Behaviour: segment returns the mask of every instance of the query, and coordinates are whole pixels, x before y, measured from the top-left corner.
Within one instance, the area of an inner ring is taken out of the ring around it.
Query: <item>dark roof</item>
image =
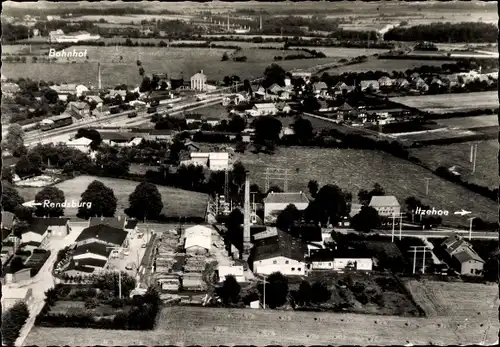
[[[301,192],[293,193],[295,192],[282,192],[280,193],[270,192],[266,197],[264,200],[264,203],[286,203],[290,204],[299,203],[308,203],[309,201],[305,194]]]
[[[349,104],[345,102],[345,103],[338,108],[339,111],[352,111],[353,109],[353,107],[349,105]]]
[[[95,269],[91,267],[76,265],[72,264],[65,270],[67,271],[72,270],[84,272],[89,273],[93,273]]]
[[[323,240],[322,235],[322,231],[320,227],[315,225],[299,225],[301,226],[296,226],[292,227],[292,234],[294,235],[298,235],[298,237],[307,242],[321,241]]]
[[[29,241],[24,243],[23,243],[19,245],[19,248],[23,248],[25,246],[33,246],[37,247],[41,245],[41,243],[36,241]]]
[[[49,227],[54,226],[63,226],[67,224],[69,220],[69,218],[59,218],[51,217],[49,218],[33,218],[28,229],[28,231],[34,232],[38,234],[42,235],[46,232]]]
[[[79,246],[73,251],[73,256],[84,254],[91,253],[108,257],[112,250],[105,245],[97,242],[92,242],[87,244]]]
[[[278,229],[277,230],[278,236],[261,240],[257,242],[252,250],[253,252],[253,260],[255,261],[268,259],[281,256],[303,262],[308,251],[306,243],[300,239],[292,236]]]
[[[115,228],[105,225],[96,225],[87,228],[83,230],[76,240],[78,242],[94,238],[101,240],[105,242],[111,243],[119,246],[122,245],[127,236],[127,232],[122,229]]]
[[[133,229],[137,226],[138,222],[136,219],[129,219],[124,227],[124,229]]]
[[[6,211],[2,211],[2,215],[1,226],[2,229],[6,229],[11,230],[13,225],[15,215],[13,213]]]
[[[83,259],[75,260],[75,263],[78,263],[77,267],[78,266],[90,266],[103,267],[106,265],[107,261],[98,259],[89,258],[87,259]]]
[[[468,261],[473,260],[483,263],[484,263],[484,261],[479,255],[469,248],[466,249],[457,253],[453,255],[454,258],[458,260],[461,264]]]
[[[2,238],[1,240],[3,241],[11,234],[11,230],[5,229],[6,228],[1,228],[1,232]]]
[[[329,261],[333,261],[334,257],[334,251],[333,251],[329,249],[316,249],[318,250],[312,249],[311,248],[310,255],[308,258],[309,261],[314,262]]]
[[[177,131],[170,129],[161,129],[157,130],[153,130],[149,132],[149,135],[173,135],[177,133]]]
[[[334,251],[334,258],[352,258],[356,259],[363,258],[372,258],[372,256],[368,251],[356,248],[339,248]]]
[[[129,141],[131,138],[129,134],[125,134],[116,132],[100,132],[100,133],[102,140],[119,141]]]
[[[118,229],[124,229],[126,222],[126,218],[122,218],[118,219],[117,217],[91,217],[89,223],[89,227],[100,225],[105,225]]]

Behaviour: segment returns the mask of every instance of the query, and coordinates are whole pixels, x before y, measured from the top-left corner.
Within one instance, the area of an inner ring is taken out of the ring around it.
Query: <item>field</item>
[[[109,188],[113,189],[118,201],[116,215],[123,215],[124,209],[128,207],[128,198],[135,188],[141,182],[90,176],[80,176],[54,185],[65,193],[66,200],[71,201],[80,201],[81,195],[92,181],[96,180],[100,181]],[[162,213],[169,217],[188,216],[204,217],[205,213],[207,198],[204,194],[167,187],[158,186],[164,206]],[[27,201],[33,201],[40,188],[22,188],[16,188],[22,197]],[[66,208],[65,213],[66,216],[75,216],[77,212],[77,208]]]
[[[213,48],[170,48],[148,47],[94,47],[76,46],[75,50],[80,51],[86,48],[89,58],[89,62],[45,64],[26,64],[4,63],[2,67],[2,74],[9,78],[27,78],[50,81],[57,83],[86,83],[97,84],[97,62],[101,62],[101,70],[102,82],[104,86],[112,87],[124,83],[130,86],[137,86],[141,81],[136,61],[140,59],[147,73],[166,73],[170,75],[183,74],[185,81],[200,70],[204,70],[209,80],[222,80],[224,76],[236,74],[242,79],[261,77],[266,67],[274,62],[272,58],[264,61],[250,61],[245,63],[229,61],[221,61],[222,54],[228,50]],[[302,69],[322,64],[334,62],[335,58],[317,58],[313,59],[292,60],[279,62],[284,69],[289,70],[298,68]],[[280,54],[277,50],[275,55]]]
[[[321,186],[327,184],[333,183],[353,194],[355,200],[360,189],[369,189],[377,182],[385,188],[387,194],[395,195],[400,202],[410,196],[414,196],[420,199],[424,203],[439,209],[458,210],[465,208],[464,202],[471,201],[475,202],[474,210],[485,220],[496,221],[498,217],[498,211],[494,202],[459,186],[433,175],[426,170],[418,166],[380,151],[363,150],[310,148],[290,147],[292,148],[278,148],[273,156],[260,153],[254,154],[248,151],[243,154],[236,154],[235,160],[239,159],[250,172],[250,179],[264,189],[266,180],[265,172],[266,168],[289,168],[288,186],[290,191],[307,191],[307,183],[311,180],[317,180]],[[430,184],[430,196],[425,196],[425,177],[432,177]],[[271,180],[270,185],[278,185],[283,187],[283,181]],[[450,215],[449,220],[455,222],[464,220]]]
[[[440,114],[467,111],[477,109],[493,108],[498,108],[498,93],[493,91],[489,92],[481,92],[467,93],[440,95],[409,96],[390,98],[391,101],[402,104],[409,107],[417,108],[422,111]]]
[[[403,71],[417,67],[425,65],[432,66],[440,66],[444,64],[450,64],[455,62],[451,60],[449,61],[439,60],[441,61],[425,60],[409,60],[403,59],[399,60],[395,59],[371,59],[367,61],[359,64],[347,65],[327,70],[326,72],[330,74],[340,74],[353,71],[360,72],[373,71],[377,71],[377,70],[390,72],[395,71]]]
[[[309,57],[312,55],[304,51],[287,50],[267,49],[245,48],[235,54],[234,57],[239,57],[246,56],[249,63],[256,62],[270,62],[274,61],[274,57],[279,56],[286,57],[284,56],[296,55],[301,54]]]
[[[475,132],[467,130],[460,129],[444,128],[439,129],[427,130],[410,133],[391,134],[399,139],[411,141],[422,141],[422,142],[435,140],[440,139],[461,138],[465,136],[475,135]]]
[[[483,116],[465,117],[461,117],[445,119],[441,119],[435,120],[438,124],[451,127],[457,127],[461,128],[468,129],[479,127],[498,126],[498,115],[485,115]]]
[[[363,55],[367,56],[376,54],[387,53],[388,51],[387,49],[365,48],[354,48],[332,47],[292,47],[295,48],[302,48],[314,50],[322,52],[328,57],[345,58],[351,58],[361,56]]]
[[[445,145],[428,146],[421,148],[417,148],[411,149],[411,153],[431,168],[435,169],[440,166],[450,167],[455,165],[460,173],[463,180],[493,189],[498,187],[498,153],[499,147],[498,140],[487,140],[489,141],[474,142],[478,144],[476,163],[476,172],[472,175],[472,165],[470,162],[470,150],[472,142],[468,142]]]
[[[86,345],[157,345],[161,344],[182,346],[191,345],[258,345],[323,345],[404,345],[408,343],[425,345],[431,343],[442,345],[478,343],[486,332],[486,342],[491,344],[498,340],[498,319],[492,320],[493,327],[487,328],[484,318],[471,317],[464,326],[463,320],[454,317],[414,318],[387,316],[370,316],[355,314],[340,314],[267,310],[229,309],[198,307],[171,307],[162,309],[156,328],[152,331],[101,330],[92,332],[88,329],[64,328],[44,328],[34,327],[25,341],[25,345],[77,345],[84,341]]]
[[[196,109],[197,110],[192,111],[192,113],[199,114],[207,118],[216,118],[221,120],[225,119],[225,120],[229,121],[230,117],[227,109],[219,103],[217,103],[217,104],[200,108]]]
[[[498,286],[472,283],[452,282],[421,281],[409,280],[406,284],[417,303],[424,308],[429,317],[452,317],[460,319],[469,319],[470,321],[481,320],[487,325],[487,320],[491,319],[493,324],[498,324],[498,308],[499,304],[498,295]],[[482,340],[478,337],[476,343]],[[494,330],[498,331],[498,327]]]

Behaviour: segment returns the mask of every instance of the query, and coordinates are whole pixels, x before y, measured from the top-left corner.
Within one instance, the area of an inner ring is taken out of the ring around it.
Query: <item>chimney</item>
[[[243,256],[244,260],[247,260],[249,256],[251,246],[250,237],[250,224],[251,226],[250,219],[250,184],[248,171],[247,170],[245,179],[244,200],[244,214],[243,237]]]
[[[119,222],[121,220],[121,216],[120,215],[117,217]]]
[[[98,63],[98,89],[101,90],[101,76],[100,63]]]

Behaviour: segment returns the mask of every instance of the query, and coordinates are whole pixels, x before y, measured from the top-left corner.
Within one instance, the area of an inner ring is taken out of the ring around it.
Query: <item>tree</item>
[[[141,220],[145,218],[154,219],[160,215],[163,208],[162,198],[155,184],[147,182],[141,182],[129,196],[129,208],[124,212],[130,217],[134,217]]]
[[[282,306],[287,302],[288,288],[288,279],[279,272],[274,272],[267,277],[267,282],[265,288],[265,298],[266,296],[265,304],[273,309]],[[263,286],[259,284],[259,289],[262,295],[263,293]]]
[[[117,200],[112,189],[105,186],[102,182],[95,180],[89,184],[85,192],[82,193],[81,197],[80,206],[78,210],[77,217],[87,219],[91,217],[113,217],[116,211],[117,205]]]
[[[240,296],[240,292],[241,288],[235,277],[232,275],[227,275],[221,287],[217,291],[218,294],[222,301],[225,305],[238,303]]]
[[[313,137],[314,133],[313,131],[313,127],[310,121],[301,117],[298,117],[294,122],[292,125],[292,129],[294,130],[295,135],[299,142],[299,143],[304,144],[308,143]]]
[[[317,281],[312,284],[311,289],[311,297],[313,302],[316,303],[323,303],[329,300],[331,296],[331,292],[328,288],[326,284],[327,283]]]
[[[277,227],[284,231],[289,232],[294,225],[299,222],[302,216],[301,212],[297,208],[294,204],[290,204],[278,215],[276,223]]]
[[[13,214],[14,213],[18,220],[30,222],[32,220],[34,212],[34,208],[26,206],[20,205],[18,205],[14,210]],[[18,223],[15,224],[19,224],[19,221]]]
[[[322,187],[319,191],[314,201],[311,202],[306,209],[305,214],[305,218],[307,222],[311,222],[318,224],[326,225],[328,224],[337,225],[342,218],[348,215],[348,205],[350,202],[351,198],[350,194],[342,191],[338,186],[329,184]]]
[[[235,133],[240,133],[244,130],[246,126],[246,122],[245,121],[241,116],[237,115],[236,115],[229,121],[228,125],[229,131]]]
[[[11,153],[12,153],[13,155],[17,148],[24,146],[24,132],[20,124],[11,124],[8,129],[7,133],[3,141],[3,147]]]
[[[315,96],[309,96],[305,98],[302,105],[304,110],[306,111],[313,112],[318,111],[321,107],[321,105]]]
[[[11,168],[7,166],[3,166],[5,167],[2,167],[2,180],[4,180],[12,184],[13,182],[14,177],[13,172]]]
[[[15,165],[15,173],[21,178],[26,178],[26,177],[39,175],[41,173],[40,166],[36,165],[40,163],[37,163],[39,162],[33,163],[29,160],[28,156],[24,156],[20,158],[20,159]]]
[[[264,72],[264,80],[261,85],[265,88],[269,88],[271,86],[275,83],[281,86],[285,85],[284,81],[286,77],[286,71],[280,66],[276,64],[272,64],[266,68]]]
[[[385,192],[383,188],[380,184],[376,183],[375,183],[373,188],[370,192],[370,198],[374,196],[384,196],[385,194]]]
[[[377,211],[373,208],[368,206],[362,206],[360,212],[354,216],[351,220],[351,225],[356,231],[369,232],[374,229],[381,226],[381,221]]]
[[[226,52],[224,52],[222,56],[221,61],[225,61],[229,60],[229,58]]]
[[[299,304],[304,305],[310,303],[312,299],[312,290],[311,286],[309,282],[304,280],[305,281],[302,281],[299,287],[298,294]]]
[[[319,185],[317,181],[315,180],[310,180],[308,183],[308,188],[311,195],[314,199],[316,197],[319,189]]]
[[[251,96],[253,93],[252,88],[249,80],[247,79],[246,78],[243,82],[243,91],[249,93]]]
[[[256,119],[252,124],[255,129],[255,143],[263,144],[267,141],[271,141],[273,142],[279,140],[279,136],[281,132],[282,128],[282,123],[277,119],[273,117],[267,116],[263,116]]]
[[[49,204],[59,204],[64,202],[65,200],[64,192],[60,189],[56,187],[50,186],[44,188],[36,194],[35,198],[35,202],[42,204],[37,206],[36,207],[35,214],[39,217],[60,217],[64,215],[64,207],[50,206],[45,206],[48,205],[44,202],[49,202]]]
[[[10,274],[11,273],[15,273],[25,268],[22,258],[16,256],[16,257],[13,258],[9,265]]]
[[[2,345],[9,346],[14,346],[16,340],[19,336],[21,329],[24,325],[29,316],[29,310],[25,302],[16,302],[8,311],[4,311],[2,315]]]
[[[50,104],[55,104],[59,101],[59,97],[58,93],[54,89],[48,88],[44,91],[44,97],[49,103]]]
[[[24,200],[14,188],[8,184],[3,184],[2,195],[2,207],[4,211],[6,211],[14,213],[16,208],[24,203]]]
[[[369,204],[371,199],[370,193],[366,190],[363,189],[358,192],[358,199],[360,204],[365,205],[365,206]]]

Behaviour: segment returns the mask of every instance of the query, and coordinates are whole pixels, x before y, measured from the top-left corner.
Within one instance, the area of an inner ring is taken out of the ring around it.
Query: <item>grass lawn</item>
[[[83,175],[54,185],[64,192],[66,200],[71,201],[80,201],[81,195],[92,181],[96,180],[100,181],[109,188],[113,189],[118,201],[116,215],[123,215],[124,209],[128,207],[128,198],[135,188],[140,182],[102,177],[89,176]],[[166,216],[173,217],[185,217],[191,216],[204,217],[208,197],[204,194],[169,187],[157,186],[162,196],[162,200],[164,207],[162,211]],[[27,201],[34,200],[35,196],[41,189],[40,188],[22,187],[24,188],[16,188],[22,197]],[[66,208],[65,213],[66,216],[75,216],[77,212],[77,208]]]
[[[377,54],[385,53],[389,51],[388,49],[366,48],[356,48],[334,47],[319,47],[321,46],[315,47],[316,46],[310,47],[305,47],[301,46],[297,47],[294,46],[293,48],[302,48],[314,50],[321,52],[323,52],[326,56],[330,57],[345,58],[351,58],[360,56],[364,55],[367,56]]]
[[[272,59],[249,60],[247,63],[228,61],[221,61],[222,54],[229,50],[213,48],[181,48],[137,47],[112,47],[74,46],[77,51],[86,49],[89,57],[89,62],[41,64],[26,64],[4,63],[2,67],[2,74],[9,78],[17,78],[21,77],[63,83],[92,83],[97,85],[97,63],[101,62],[101,70],[102,82],[105,87],[112,87],[124,83],[130,86],[136,86],[142,81],[135,61],[140,59],[147,73],[166,73],[170,75],[183,73],[184,79],[188,79],[200,70],[204,71],[209,80],[222,80],[225,75],[238,75],[241,79],[261,77],[266,67],[273,63]],[[306,68],[335,61],[332,57],[309,59],[282,61],[278,63],[286,70],[298,68]],[[73,49],[68,47],[67,51]],[[123,57],[121,62],[119,56]]]
[[[457,166],[457,170],[461,173],[462,179],[468,182],[491,188],[498,188],[498,153],[499,147],[498,140],[488,140],[479,142],[468,142],[445,145],[426,146],[424,147],[411,149],[411,154],[415,156],[431,168],[435,169],[440,166],[450,167]],[[476,163],[476,172],[472,174],[472,163],[470,163],[470,150],[473,143],[478,143]]]
[[[200,108],[198,108],[195,110],[189,113],[199,114],[206,118],[216,118],[221,120],[225,119],[228,121],[230,120],[228,109],[219,103],[213,105]]]
[[[432,66],[440,66],[446,63],[449,64],[455,61],[445,61],[421,60],[399,59],[401,60],[393,59],[371,59],[367,61],[359,64],[348,65],[330,69],[324,72],[331,74],[343,74],[341,73],[356,71],[356,72],[377,71],[377,70],[390,72],[395,71],[403,71],[425,65]],[[340,49],[345,50],[345,47]]]
[[[371,189],[375,183],[379,183],[385,188],[386,194],[395,195],[401,203],[409,196],[414,196],[420,199],[423,203],[439,209],[446,209],[450,211],[462,210],[466,205],[484,220],[497,221],[498,214],[495,202],[472,192],[460,186],[453,184],[434,175],[419,166],[380,151],[370,150],[330,149],[291,147],[289,148],[277,148],[275,155],[255,154],[248,151],[243,154],[236,154],[235,161],[239,159],[250,172],[250,179],[264,190],[266,179],[265,168],[289,168],[288,191],[307,191],[308,180],[317,180],[321,186],[327,184],[333,183],[353,194],[353,201],[357,202],[357,195],[360,189]],[[429,196],[425,196],[425,177],[430,177]],[[463,222],[463,218],[457,218],[450,212],[449,220],[455,222]],[[271,180],[270,185],[278,185],[283,187],[283,180]],[[463,203],[468,201],[474,201],[474,207]]]
[[[486,332],[486,342],[492,344],[498,340],[498,319],[491,319],[493,326],[488,329],[486,325],[487,320],[484,314],[470,317],[464,326],[464,318],[448,317],[438,317],[429,319],[391,316],[369,316],[357,314],[341,314],[268,310],[230,309],[186,306],[164,308],[160,313],[156,328],[152,331],[98,330],[70,328],[33,328],[25,341],[25,345],[80,345],[82,340],[87,345],[157,345],[161,344],[186,345],[260,345],[324,345],[402,345],[408,343],[427,345],[431,342],[442,345],[476,343]]]
[[[417,108],[423,111],[439,114],[467,111],[477,109],[492,108],[490,109],[498,108],[498,93],[493,91],[489,91],[487,92],[461,93],[456,94],[436,95],[408,96],[391,98],[391,101],[402,104],[409,107]]]
[[[443,119],[439,119],[435,120],[438,124],[446,126],[463,128],[467,129],[479,127],[498,126],[498,115],[484,115],[482,116],[466,117],[462,117]]]
[[[471,321],[478,320],[486,320],[491,319],[492,329],[498,331],[498,286],[472,283],[452,282],[422,281],[410,280],[405,283],[412,294],[416,302],[427,312],[430,317],[450,317],[466,319]],[[482,334],[477,337],[476,343],[481,340]],[[488,323],[484,321],[484,327],[486,328]]]
[[[299,54],[307,56],[311,56],[312,55],[304,51],[298,50],[285,50],[269,49],[245,48],[235,54],[234,57],[238,57],[245,56],[248,58],[247,62],[274,62],[274,56],[282,56],[299,55]]]

